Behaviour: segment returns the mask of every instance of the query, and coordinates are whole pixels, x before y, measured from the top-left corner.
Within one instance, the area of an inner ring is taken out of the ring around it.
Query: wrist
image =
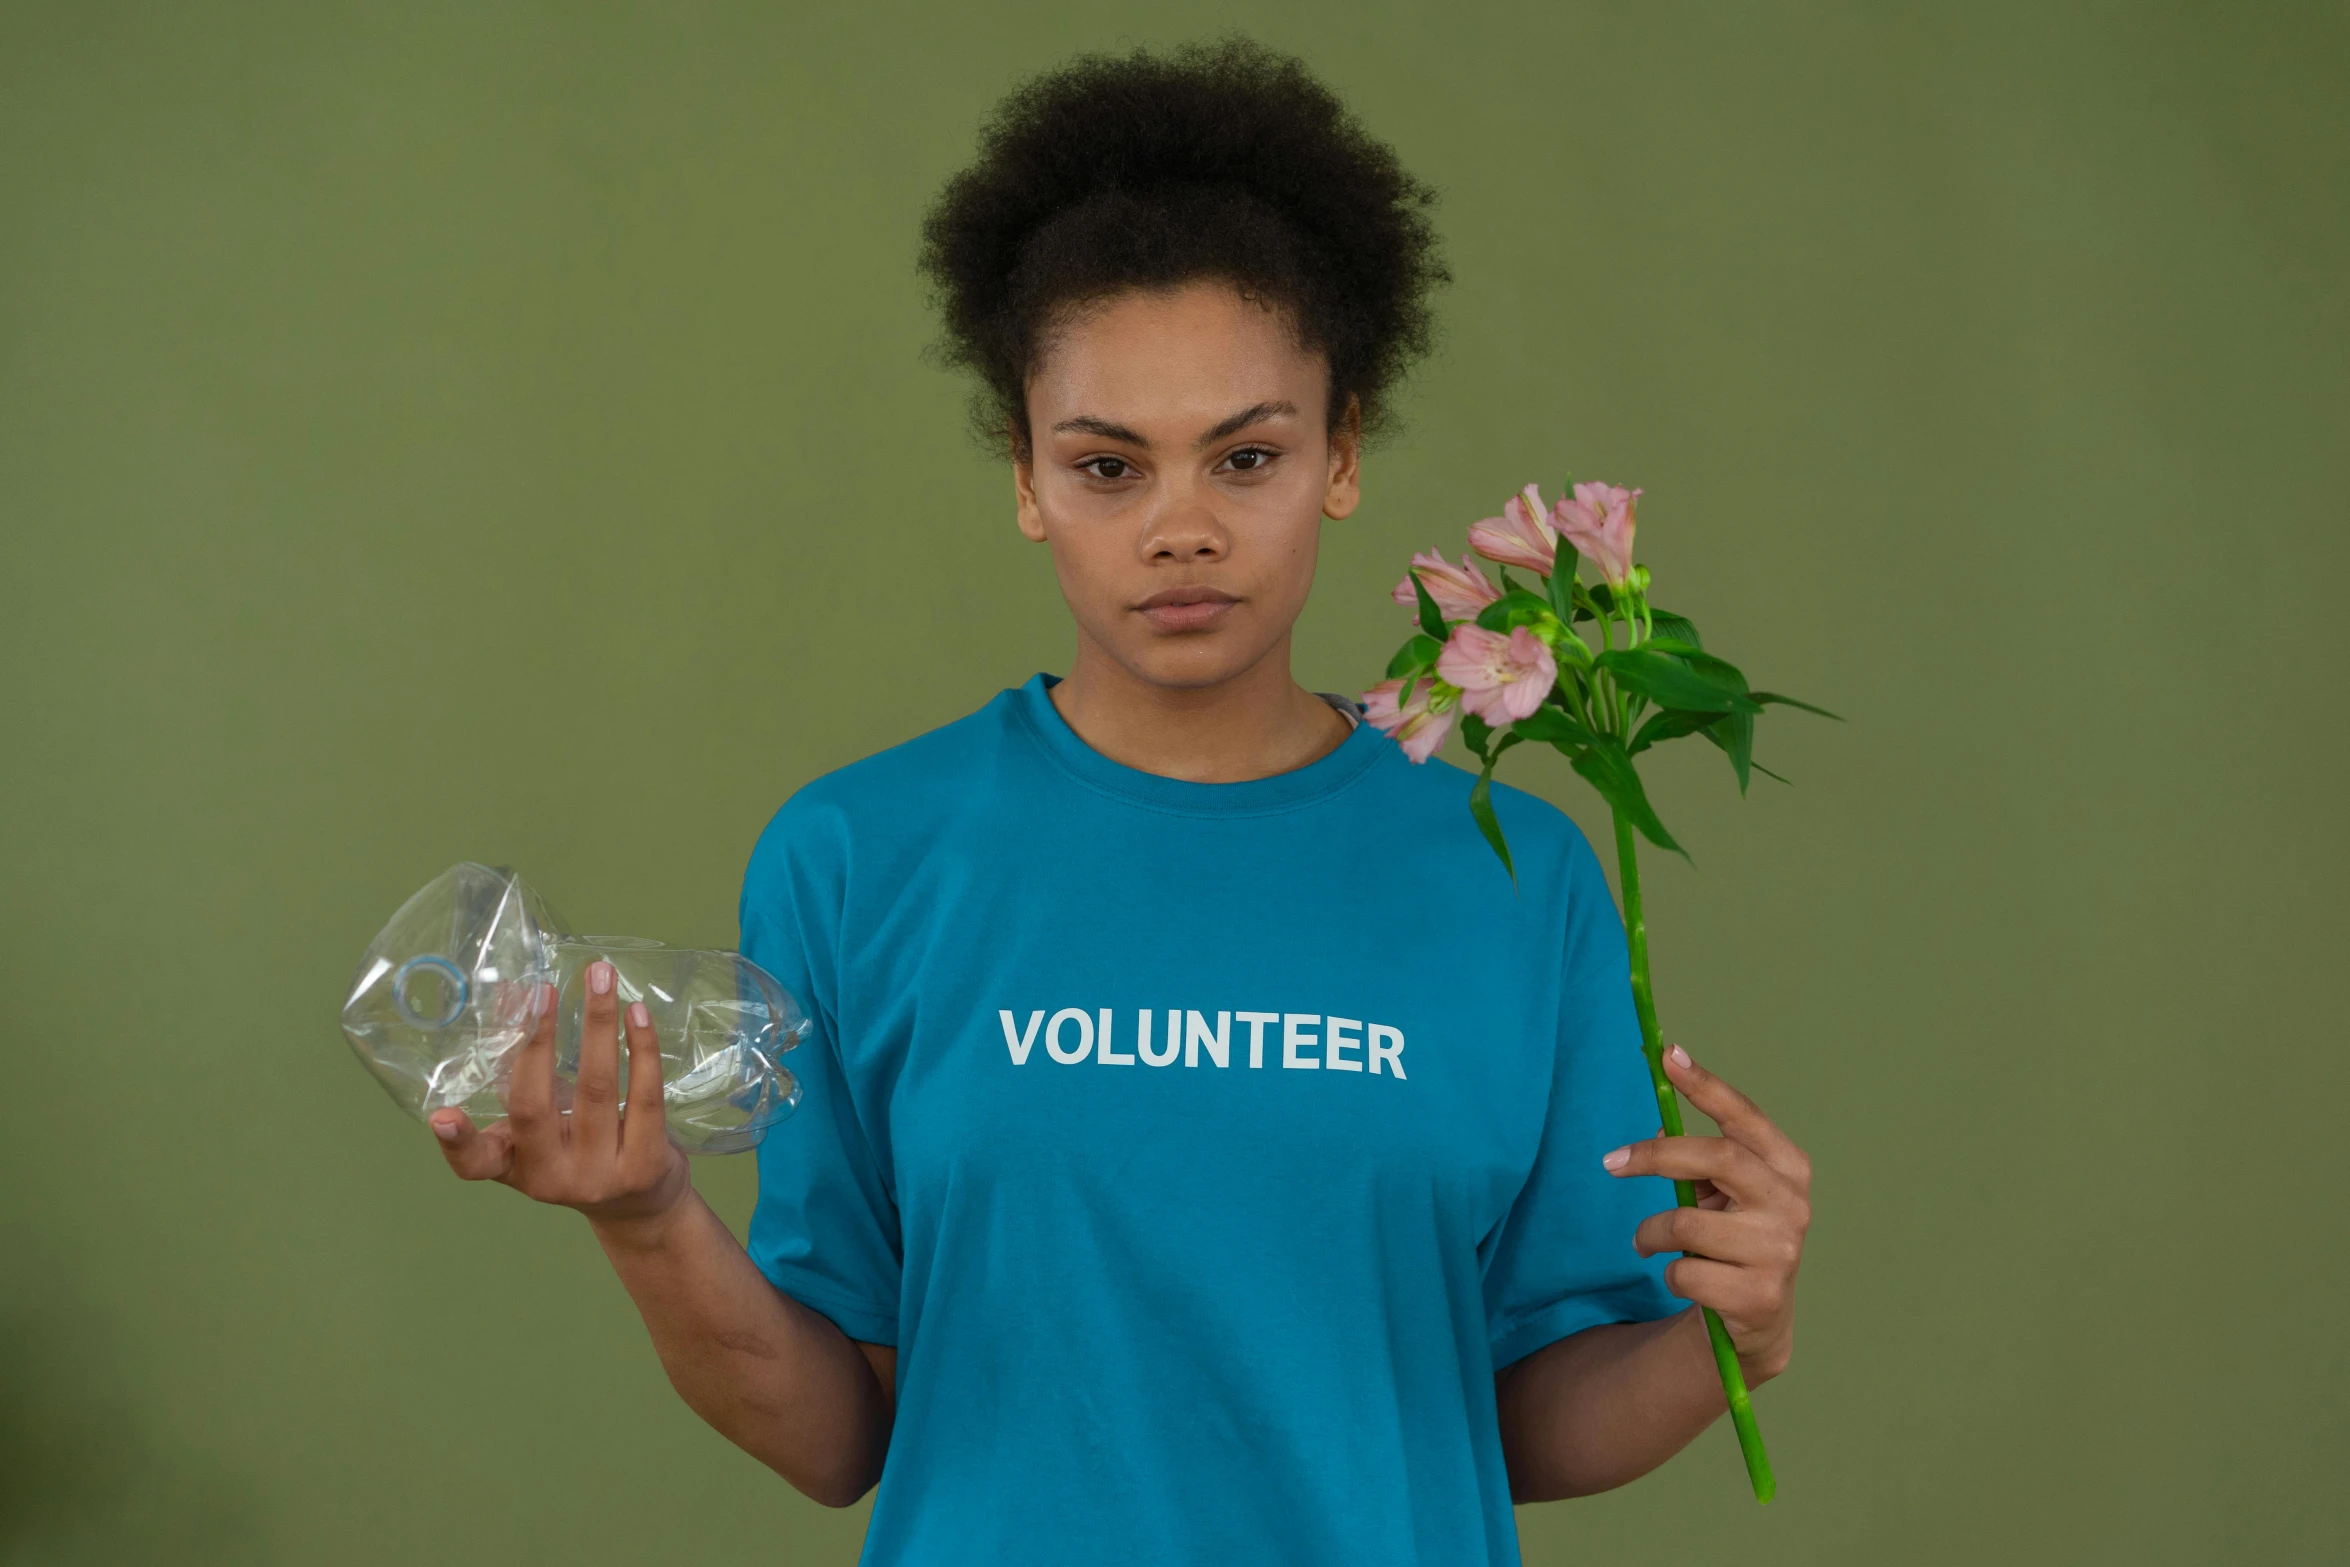
[[[1724,1325],[1730,1335],[1742,1378],[1750,1392],[1782,1374],[1791,1356],[1783,1333],[1765,1342],[1750,1330],[1743,1331],[1725,1318]],[[1689,1342],[1689,1353],[1702,1360],[1710,1375],[1716,1368],[1714,1353],[1701,1306],[1692,1304],[1683,1311],[1675,1326]]]
[[[653,1200],[637,1202],[617,1211],[583,1211],[595,1235],[608,1253],[642,1254],[659,1251],[668,1245],[699,1199],[682,1168],[674,1187]]]
[[[1750,1391],[1759,1388],[1784,1373],[1791,1357],[1791,1349],[1783,1342],[1777,1342],[1770,1346],[1739,1354],[1741,1369]]]

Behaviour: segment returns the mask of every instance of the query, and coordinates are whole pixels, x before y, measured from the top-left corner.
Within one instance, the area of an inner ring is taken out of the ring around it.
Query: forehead
[[[1107,417],[1132,425],[1142,421],[1212,425],[1238,408],[1261,402],[1288,401],[1310,414],[1323,408],[1327,393],[1327,357],[1301,343],[1289,311],[1244,296],[1229,283],[1197,282],[1171,288],[1127,291],[1072,311],[1045,335],[1026,395],[1032,421],[1040,430],[1074,414]]]

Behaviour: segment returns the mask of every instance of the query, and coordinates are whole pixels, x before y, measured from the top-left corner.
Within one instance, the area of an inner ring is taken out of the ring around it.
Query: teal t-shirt
[[[1367,724],[1310,767],[1244,784],[1194,784],[1131,770],[1094,752],[1058,717],[1042,675],[958,722],[809,784],[782,808],[752,854],[741,907],[743,949],[802,999],[816,1026],[790,1059],[806,1098],[762,1146],[750,1254],[773,1283],[861,1340],[898,1346],[898,1406],[863,1560],[933,1567],[1514,1564],[1519,1558],[1495,1413],[1494,1370],[1593,1324],[1655,1319],[1681,1306],[1632,1246],[1637,1221],[1673,1201],[1666,1182],[1607,1176],[1600,1156],[1657,1128],[1630,997],[1623,931],[1598,863],[1576,826],[1548,804],[1503,786],[1493,792],[1520,871],[1514,888],[1466,811],[1467,777],[1441,762],[1417,767]]]

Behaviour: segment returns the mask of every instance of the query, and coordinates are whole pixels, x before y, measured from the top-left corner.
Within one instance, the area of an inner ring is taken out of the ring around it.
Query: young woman
[[[1669,1072],[1726,1135],[1656,1139],[1618,920],[1598,863],[1571,822],[1536,798],[1496,788],[1520,870],[1514,890],[1471,824],[1459,771],[1411,764],[1385,735],[1291,679],[1290,636],[1311,584],[1321,524],[1356,507],[1360,441],[1425,332],[1425,292],[1439,279],[1422,191],[1294,61],[1230,47],[1082,63],[1017,93],[929,220],[925,264],[1012,470],[1020,531],[1048,547],[1078,633],[1067,678],[1040,676],[961,721],[809,785],[783,807],[752,854],[742,901],[743,948],[807,1003],[816,1028],[792,1059],[806,1099],[764,1145],[748,1256],[693,1191],[651,1091],[617,1102],[620,1032],[638,1085],[658,1082],[658,1049],[640,1009],[616,1019],[609,971],[594,971],[573,1112],[553,1113],[551,1037],[527,1048],[501,1125],[434,1118],[452,1168],[586,1213],[682,1396],[715,1427],[813,1498],[844,1506],[878,1485],[865,1558],[878,1563],[1503,1563],[1517,1560],[1511,1502],[1589,1494],[1651,1470],[1724,1411],[1696,1301],[1723,1312],[1753,1385],[1786,1367],[1809,1176],[1804,1154],[1741,1096],[1675,1052]],[[1663,1176],[1708,1183],[1702,1210],[1675,1211]]]

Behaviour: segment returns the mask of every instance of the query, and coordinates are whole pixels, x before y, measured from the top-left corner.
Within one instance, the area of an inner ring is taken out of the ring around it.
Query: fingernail
[[[629,1024],[633,1027],[641,1029],[649,1027],[649,1012],[645,1003],[639,1001],[630,1005],[627,1013]]]
[[[1630,1151],[1628,1146],[1618,1148],[1603,1156],[1602,1165],[1611,1171],[1620,1169],[1628,1163]]]
[[[1680,1045],[1674,1044],[1668,1048],[1667,1054],[1676,1065],[1686,1068],[1693,1064],[1690,1056]]]
[[[590,989],[594,994],[603,995],[611,991],[614,980],[614,970],[608,962],[598,960],[590,965],[588,976]]]
[[[436,1137],[445,1142],[454,1142],[459,1137],[459,1127],[452,1121],[436,1121],[429,1123]]]

